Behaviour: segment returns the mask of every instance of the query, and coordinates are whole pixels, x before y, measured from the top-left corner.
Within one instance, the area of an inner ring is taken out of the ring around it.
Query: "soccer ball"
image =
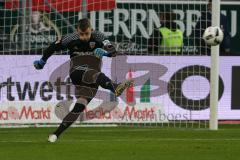
[[[211,27],[206,28],[204,32],[203,37],[204,40],[207,45],[215,46],[220,44],[222,41],[224,37],[223,31],[222,31],[220,27],[215,27],[211,26]]]

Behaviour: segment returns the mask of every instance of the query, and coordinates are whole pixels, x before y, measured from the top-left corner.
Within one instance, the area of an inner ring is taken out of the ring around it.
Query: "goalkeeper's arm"
[[[59,51],[64,49],[64,47],[61,42],[61,40],[59,40],[53,43],[43,51],[43,54],[41,59],[39,60],[34,61],[34,67],[37,69],[42,69],[46,63],[48,59],[55,51]]]
[[[107,51],[107,55],[105,56],[110,57],[116,57],[117,53],[115,46],[111,44],[112,43],[108,40],[104,40],[103,43],[103,49]]]
[[[106,52],[105,54],[103,50],[103,52],[98,52],[102,50],[98,49],[97,48],[96,52],[102,53],[97,55],[100,55],[110,57],[115,57],[117,54],[116,48],[114,46],[107,38],[102,32],[98,31],[93,31],[93,33],[92,33],[95,40],[101,44],[101,48],[105,50]]]

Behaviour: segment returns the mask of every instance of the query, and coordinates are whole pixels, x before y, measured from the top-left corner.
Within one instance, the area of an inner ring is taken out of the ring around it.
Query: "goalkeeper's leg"
[[[100,86],[105,89],[107,89],[114,93],[116,96],[120,96],[124,90],[132,85],[133,85],[133,80],[127,80],[118,84],[113,82],[112,80],[103,73],[94,69],[89,69],[89,68],[85,70],[76,70],[70,74],[70,76],[73,82],[73,84],[77,84],[80,81],[85,84],[89,85],[93,85],[94,84],[98,86]]]
[[[79,115],[83,112],[85,108],[88,103],[87,99],[83,98],[79,98],[74,106],[74,107],[65,117],[60,125],[55,132],[52,133],[54,134],[49,135],[48,141],[51,142],[55,142],[60,135],[70,126],[78,119]]]
[[[101,87],[109,90],[113,92],[116,96],[120,96],[124,90],[132,85],[133,85],[133,80],[127,80],[123,82],[116,84],[118,83],[115,83],[103,73],[101,71],[97,78],[96,83],[101,86]]]

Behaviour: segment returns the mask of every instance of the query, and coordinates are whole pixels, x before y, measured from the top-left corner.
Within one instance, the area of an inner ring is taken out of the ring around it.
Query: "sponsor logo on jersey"
[[[97,44],[94,42],[90,42],[89,45],[92,50],[95,46]]]

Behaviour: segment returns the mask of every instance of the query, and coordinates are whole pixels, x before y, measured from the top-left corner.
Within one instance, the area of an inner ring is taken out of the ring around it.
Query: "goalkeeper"
[[[58,138],[70,125],[76,121],[79,116],[84,110],[86,106],[92,100],[96,94],[99,86],[105,89],[112,91],[116,96],[120,96],[124,90],[133,84],[133,80],[127,80],[121,83],[117,84],[110,79],[103,73],[101,72],[102,56],[115,57],[117,53],[115,48],[109,41],[105,39],[103,33],[97,31],[93,31],[89,19],[85,18],[80,20],[79,20],[76,32],[66,36],[62,38],[51,44],[48,48],[43,51],[43,55],[40,60],[34,61],[34,65],[36,69],[42,69],[46,63],[49,57],[56,51],[67,49],[70,51],[70,60],[71,58],[70,72],[69,74],[72,81],[76,88],[76,96],[77,100],[73,108],[66,116],[56,131],[49,135],[48,140],[50,142],[55,142]]]

